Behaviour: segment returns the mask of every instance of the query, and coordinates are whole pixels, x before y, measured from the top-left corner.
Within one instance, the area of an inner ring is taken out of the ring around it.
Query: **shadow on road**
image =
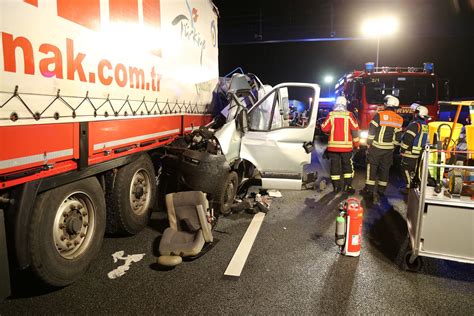
[[[27,298],[45,295],[56,291],[62,288],[48,286],[41,283],[36,276],[32,273],[30,269],[25,269],[27,270],[19,271],[15,270],[10,272],[12,273],[11,278],[13,281],[11,285],[12,287],[12,294],[9,299],[11,300],[23,298]]]
[[[357,268],[359,260],[359,257],[346,257],[338,255],[338,257],[334,262],[327,272],[327,276],[324,282],[324,289],[320,297],[316,298],[319,302],[319,310],[315,310],[313,314],[344,315],[348,313],[348,306],[352,296],[352,290],[356,274],[357,274]]]
[[[371,207],[369,206],[365,213],[367,218],[364,221],[364,229],[371,244],[387,259],[391,262],[398,264],[400,264],[399,259],[401,252],[406,251],[402,248],[407,238],[407,227],[405,219],[390,205],[384,201],[378,204],[375,204]]]

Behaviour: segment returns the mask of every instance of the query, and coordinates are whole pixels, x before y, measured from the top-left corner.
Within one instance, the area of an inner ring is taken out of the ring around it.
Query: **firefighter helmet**
[[[335,111],[346,111],[347,109],[347,101],[345,97],[343,96],[338,96],[336,99],[333,109]]]
[[[395,108],[399,106],[399,102],[398,98],[395,97],[391,95],[386,95],[384,98],[384,103],[386,107],[391,107]]]
[[[426,119],[430,118],[428,110],[425,106],[421,106],[421,105],[416,108],[416,112],[420,118],[421,117],[422,119]]]
[[[416,112],[418,107],[421,105],[417,103],[413,103],[410,105],[410,109],[414,112]]]

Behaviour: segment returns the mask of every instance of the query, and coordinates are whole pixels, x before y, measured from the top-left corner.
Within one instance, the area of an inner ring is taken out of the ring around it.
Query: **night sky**
[[[242,67],[245,72],[255,73],[263,82],[273,85],[286,81],[313,82],[320,83],[327,94],[329,87],[323,83],[323,78],[327,73],[337,78],[354,69],[362,69],[365,62],[376,60],[376,40],[363,38],[360,30],[363,19],[384,15],[392,15],[399,19],[399,29],[396,35],[381,40],[379,66],[411,66],[422,67],[423,62],[435,62],[435,71],[440,78],[449,78],[452,98],[474,98],[474,11],[474,0],[400,0],[396,1],[372,0],[323,0],[275,1],[261,0],[247,1],[213,0],[220,12],[219,33],[220,75],[225,75],[236,67]]]

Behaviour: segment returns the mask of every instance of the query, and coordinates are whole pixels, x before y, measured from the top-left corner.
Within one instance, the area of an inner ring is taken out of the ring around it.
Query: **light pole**
[[[398,20],[394,17],[378,17],[380,18],[369,19],[363,22],[361,29],[363,35],[370,38],[377,38],[376,66],[377,68],[379,63],[379,59],[380,41],[381,37],[385,37],[396,33],[398,29]]]

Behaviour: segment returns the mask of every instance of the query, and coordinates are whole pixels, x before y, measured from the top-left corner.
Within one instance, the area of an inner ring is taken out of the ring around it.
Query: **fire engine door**
[[[311,146],[313,141],[317,114],[320,89],[318,85],[301,83],[284,83],[275,87],[249,110],[248,117],[248,131],[242,136],[240,157],[253,163],[261,173],[263,188],[284,189],[301,189],[303,170],[303,166],[311,162],[311,152],[307,152]]]

